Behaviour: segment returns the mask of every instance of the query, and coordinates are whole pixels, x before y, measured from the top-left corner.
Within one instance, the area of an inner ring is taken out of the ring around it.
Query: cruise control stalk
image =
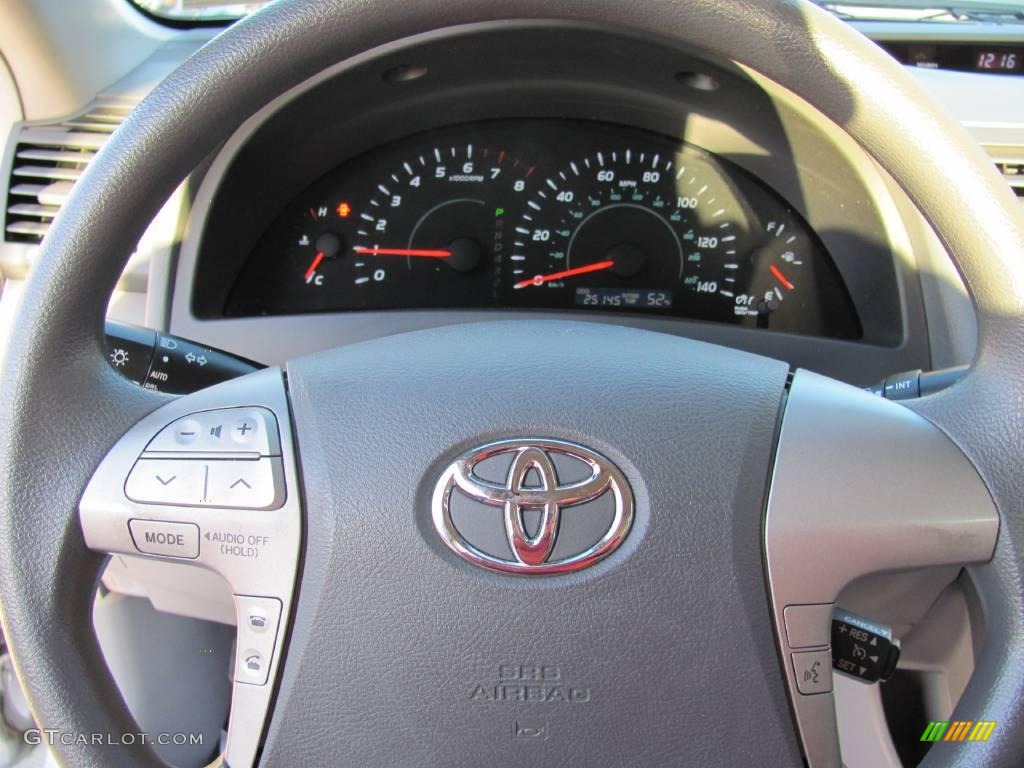
[[[833,614],[831,629],[832,663],[834,668],[865,683],[873,683],[887,680],[895,670],[900,656],[900,643],[893,636],[890,628],[837,607]]]

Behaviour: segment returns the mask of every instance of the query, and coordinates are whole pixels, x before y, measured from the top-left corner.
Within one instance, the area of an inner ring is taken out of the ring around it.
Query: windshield
[[[267,4],[270,0],[260,0],[245,2],[231,2],[231,0],[130,0],[138,7],[148,13],[163,19],[178,21],[228,21],[235,20],[255,11]]]

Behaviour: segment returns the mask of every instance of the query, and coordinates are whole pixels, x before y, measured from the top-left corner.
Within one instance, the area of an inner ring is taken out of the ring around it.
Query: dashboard
[[[591,121],[522,119],[473,123],[425,132],[370,150],[322,176],[286,204],[259,239],[228,294],[223,314],[229,317],[411,308],[500,308],[648,314],[855,340],[862,332],[849,293],[821,239],[793,207],[757,177],[696,146],[633,127]]]

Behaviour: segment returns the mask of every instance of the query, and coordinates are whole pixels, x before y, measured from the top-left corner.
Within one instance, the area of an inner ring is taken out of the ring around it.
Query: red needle
[[[794,286],[775,265],[770,265],[769,270],[777,280],[788,290],[793,290]]]
[[[514,289],[520,289],[526,287],[537,285],[556,280],[577,275],[604,270],[614,267],[614,261],[607,260],[575,268],[548,274],[549,275],[538,275],[533,278],[521,281],[514,285]]]
[[[452,254],[451,250],[437,249],[410,249],[394,248],[362,247],[354,247],[353,251],[358,254],[363,255],[386,256],[384,255],[401,256],[435,258],[449,258]]]
[[[325,255],[323,251],[318,251],[311,265],[305,274],[305,281],[309,282],[317,269],[324,259]]]

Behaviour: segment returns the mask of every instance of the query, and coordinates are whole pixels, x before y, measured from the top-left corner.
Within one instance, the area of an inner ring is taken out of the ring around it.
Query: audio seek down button
[[[136,548],[141,553],[153,555],[193,559],[199,556],[199,528],[196,524],[133,519],[129,523],[129,530]]]

